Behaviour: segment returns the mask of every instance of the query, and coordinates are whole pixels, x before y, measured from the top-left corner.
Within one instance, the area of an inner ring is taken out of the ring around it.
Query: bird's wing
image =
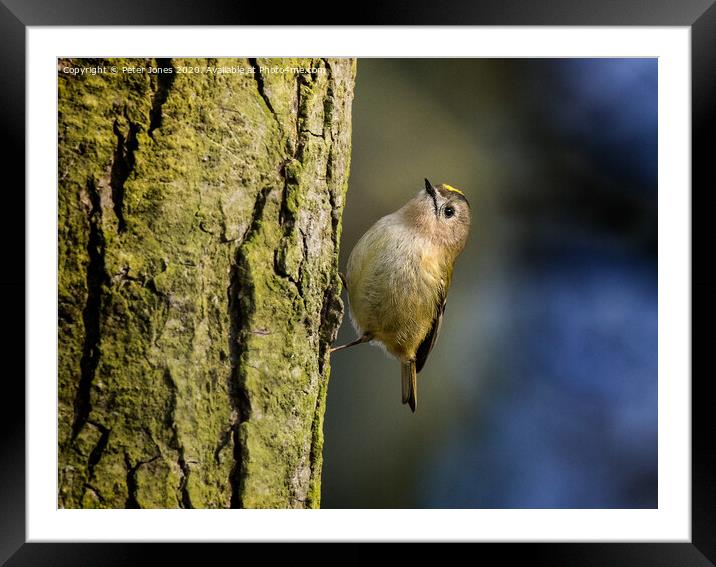
[[[447,291],[449,284],[443,284],[436,307],[435,315],[430,329],[418,348],[416,355],[416,373],[419,373],[423,367],[439,335],[442,320],[446,305]]]

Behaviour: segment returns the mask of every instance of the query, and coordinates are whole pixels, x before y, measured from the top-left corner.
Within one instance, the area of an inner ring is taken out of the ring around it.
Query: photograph
[[[659,58],[364,57],[348,58],[57,58],[57,509],[123,508],[184,509],[659,509],[658,424],[659,358],[658,229]]]

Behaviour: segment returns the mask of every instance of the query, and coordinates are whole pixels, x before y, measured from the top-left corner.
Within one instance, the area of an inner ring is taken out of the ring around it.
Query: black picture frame
[[[538,565],[715,565],[716,559],[716,443],[714,416],[708,387],[714,365],[705,355],[716,334],[709,323],[716,315],[716,280],[703,260],[712,247],[706,216],[713,210],[706,201],[713,193],[714,182],[710,180],[711,144],[716,124],[711,108],[716,97],[716,0],[649,1],[633,0],[610,2],[595,0],[572,0],[459,2],[448,5],[424,0],[413,2],[365,2],[355,11],[355,21],[341,22],[337,6],[313,4],[305,13],[287,8],[269,14],[259,3],[204,0],[198,6],[188,2],[160,0],[125,1],[117,0],[2,0],[0,7],[0,41],[4,64],[0,94],[0,114],[5,137],[3,202],[6,211],[0,227],[6,265],[0,272],[0,298],[8,332],[2,343],[5,350],[0,423],[0,563],[13,566],[70,565],[134,565],[155,562],[151,555],[160,554],[163,563],[203,562],[221,552],[239,558],[233,547],[225,544],[220,552],[205,545],[25,543],[25,464],[24,357],[18,356],[25,348],[25,241],[17,236],[25,233],[25,172],[25,34],[27,26],[73,25],[254,25],[262,24],[451,25],[686,26],[691,28],[692,86],[692,531],[691,543],[597,543],[481,544],[468,554],[499,553],[500,564],[523,559]],[[271,552],[272,561],[295,561],[296,553],[316,559],[337,554],[343,563],[360,564],[383,550],[372,545],[351,543],[329,554],[298,552],[294,545],[284,545]],[[694,262],[700,253],[703,262]]]

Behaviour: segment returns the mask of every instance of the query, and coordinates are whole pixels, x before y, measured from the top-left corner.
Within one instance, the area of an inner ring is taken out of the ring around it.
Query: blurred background
[[[358,238],[380,217],[399,208],[421,188],[424,177],[463,189],[472,205],[473,221],[470,240],[457,265],[439,340],[418,379],[419,403],[416,415],[401,403],[399,364],[374,347],[363,345],[333,355],[325,427],[322,508],[657,508],[657,59],[360,59],[353,112],[353,146],[350,184],[343,219],[341,270]],[[356,337],[346,315],[337,341],[340,345]]]

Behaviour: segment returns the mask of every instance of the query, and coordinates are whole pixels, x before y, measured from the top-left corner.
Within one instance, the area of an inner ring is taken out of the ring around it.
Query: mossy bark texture
[[[323,419],[329,371],[329,349],[343,314],[337,270],[342,212],[349,170],[351,118],[355,61],[347,59],[279,60],[60,60],[59,67],[58,323],[59,327],[59,507],[147,508],[319,507]],[[66,66],[117,65],[119,73],[71,75],[61,71]],[[173,73],[123,73],[124,66],[173,69]],[[242,68],[249,72],[206,72],[211,66]],[[291,66],[313,67],[309,74],[286,71]]]

